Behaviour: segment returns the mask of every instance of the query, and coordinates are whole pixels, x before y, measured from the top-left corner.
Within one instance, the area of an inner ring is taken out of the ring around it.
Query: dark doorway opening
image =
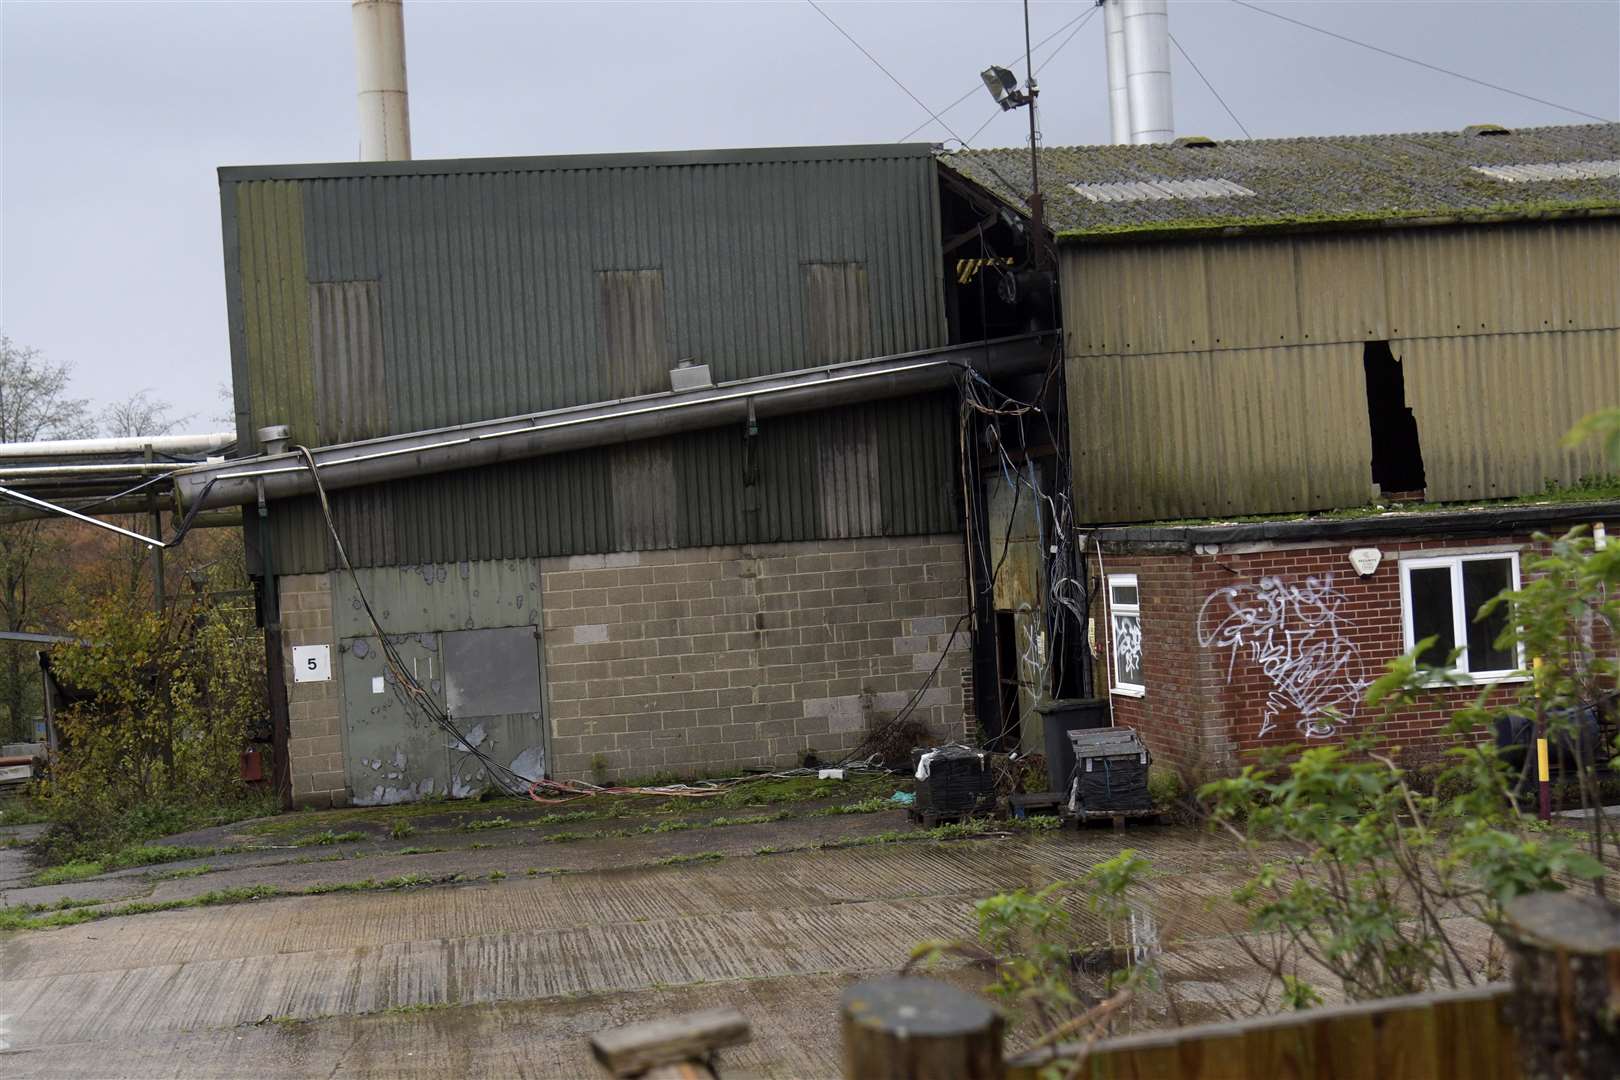
[[[1417,424],[1412,411],[1406,404],[1404,373],[1400,359],[1394,356],[1388,341],[1367,342],[1364,351],[1364,368],[1371,437],[1371,476],[1386,497],[1420,500],[1427,485]]]

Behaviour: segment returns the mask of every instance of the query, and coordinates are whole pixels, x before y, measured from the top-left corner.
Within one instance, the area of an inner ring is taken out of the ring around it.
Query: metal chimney
[[[1109,108],[1111,124],[1111,142],[1117,144],[1131,143],[1130,111],[1126,64],[1122,0],[1103,0],[1105,20],[1105,47]]]
[[[360,160],[365,161],[410,160],[411,153],[402,0],[352,0],[352,16],[355,38],[360,129]]]
[[[1123,24],[1130,118],[1130,143],[1169,143],[1174,137],[1170,64],[1170,46],[1166,0],[1123,0],[1121,18]]]

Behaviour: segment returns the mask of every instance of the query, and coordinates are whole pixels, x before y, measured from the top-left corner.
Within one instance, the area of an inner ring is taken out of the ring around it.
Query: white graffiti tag
[[[1259,667],[1272,683],[1265,708],[1260,735],[1273,731],[1282,715],[1295,713],[1297,729],[1308,739],[1334,736],[1337,720],[1353,718],[1368,682],[1361,653],[1348,634],[1354,626],[1341,610],[1348,600],[1329,575],[1292,585],[1275,576],[1219,589],[1207,596],[1198,621],[1199,645],[1229,650],[1228,683],[1232,677],[1240,654]]]

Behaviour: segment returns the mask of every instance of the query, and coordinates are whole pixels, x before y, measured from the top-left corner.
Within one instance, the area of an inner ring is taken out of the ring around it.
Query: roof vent
[[[1218,145],[1214,139],[1203,135],[1185,135],[1175,139],[1173,145],[1177,147],[1190,148],[1205,148],[1214,147]]]
[[[1465,127],[1463,136],[1475,136],[1479,137],[1509,135],[1514,134],[1510,129],[1496,124],[1478,124]]]

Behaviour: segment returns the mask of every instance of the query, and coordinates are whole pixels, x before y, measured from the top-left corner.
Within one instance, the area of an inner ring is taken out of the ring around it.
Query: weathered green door
[[[345,718],[347,778],[354,803],[364,806],[411,801],[435,794],[446,795],[451,791],[449,737],[422,709],[411,702],[387,666],[376,636],[345,638],[340,643]],[[391,634],[394,649],[419,684],[443,707],[443,666],[438,633]]]

